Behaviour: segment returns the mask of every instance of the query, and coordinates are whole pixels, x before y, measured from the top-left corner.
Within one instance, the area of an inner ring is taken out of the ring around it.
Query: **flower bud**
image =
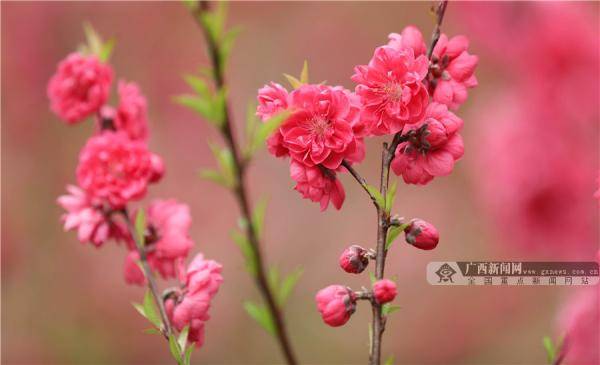
[[[427,250],[433,249],[437,246],[439,239],[439,234],[436,228],[431,224],[427,222],[420,219],[412,219],[410,224],[405,230],[406,237],[406,241],[410,244],[420,249]]]
[[[335,327],[344,325],[349,319],[356,309],[356,299],[355,295],[350,288],[340,285],[331,285],[320,290],[316,296],[317,307],[321,315],[324,322],[330,326]]]
[[[341,268],[345,271],[349,273],[357,274],[363,272],[369,263],[369,259],[367,250],[357,245],[352,245],[344,250],[339,259],[339,263]]]
[[[150,163],[151,161],[152,174],[150,178],[150,182],[158,182],[163,176],[165,172],[165,169],[164,164],[161,157],[155,154],[153,154],[152,153]]]
[[[373,294],[376,301],[380,304],[391,302],[395,298],[397,294],[397,289],[396,285],[393,281],[386,279],[376,281],[373,285]]]

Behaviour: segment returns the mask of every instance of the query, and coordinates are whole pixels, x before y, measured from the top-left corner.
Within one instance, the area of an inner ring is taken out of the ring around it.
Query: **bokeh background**
[[[281,359],[276,343],[243,312],[242,301],[259,296],[244,270],[242,257],[228,236],[238,214],[234,199],[219,187],[198,178],[198,169],[214,165],[207,142],[220,140],[216,133],[189,111],[173,103],[172,97],[188,90],[180,76],[207,64],[202,35],[182,4],[153,2],[2,2],[2,362],[6,364],[148,364],[171,363],[167,348],[161,337],[141,334],[146,324],[129,303],[140,299],[144,290],[126,285],[122,278],[123,248],[110,243],[99,249],[79,244],[73,232],[63,233],[59,219],[61,211],[54,202],[74,176],[78,152],[94,128],[90,123],[67,127],[50,112],[45,87],[59,60],[83,41],[82,22],[89,21],[106,37],[116,37],[117,45],[111,61],[118,78],[139,82],[150,104],[151,149],[164,157],[168,174],[146,197],[173,197],[192,206],[194,248],[223,263],[225,281],[212,307],[205,346],[193,356],[196,364],[279,363]],[[594,260],[598,246],[598,201],[592,197],[598,187],[599,3],[450,3],[443,28],[447,34],[466,34],[471,40],[470,52],[481,57],[476,74],[480,83],[458,113],[464,120],[465,155],[450,177],[438,178],[424,188],[400,184],[395,210],[405,217],[422,217],[438,226],[442,239],[437,249],[426,253],[398,243],[389,256],[387,273],[396,277],[400,293],[396,301],[402,308],[390,319],[384,341],[384,355],[393,353],[400,364],[543,364],[546,356],[540,340],[545,334],[558,338],[557,313],[579,289],[543,287],[438,287],[425,282],[426,262],[448,260]],[[346,327],[335,329],[322,324],[313,300],[316,290],[329,284],[368,285],[368,276],[350,277],[337,267],[338,254],[350,243],[374,245],[376,220],[370,202],[347,174],[342,177],[348,195],[342,211],[319,212],[318,205],[302,199],[292,188],[287,163],[262,152],[255,160],[249,176],[253,201],[267,195],[269,202],[264,250],[269,261],[285,271],[301,266],[306,270],[286,310],[292,340],[303,364],[357,364],[367,362],[369,309],[363,303]],[[387,34],[414,23],[428,38],[434,25],[429,2],[259,2],[233,2],[228,23],[244,26],[227,69],[233,111],[239,133],[248,101],[255,98],[256,90],[271,79],[283,83],[282,73],[297,74],[307,58],[312,80],[355,87],[349,78],[355,65],[368,62],[375,47],[387,42]],[[376,180],[381,139],[369,140],[366,159],[359,169],[368,180]]]

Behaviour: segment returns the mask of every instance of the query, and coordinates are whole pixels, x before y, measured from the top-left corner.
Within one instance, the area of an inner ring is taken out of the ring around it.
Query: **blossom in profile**
[[[119,209],[123,207],[129,202],[141,199],[145,196],[148,184],[159,180],[164,171],[161,158],[150,152],[144,143],[139,141],[133,141],[123,132],[106,131],[91,137],[81,151],[79,157],[79,163],[77,169],[77,179],[80,187],[93,198],[105,201],[114,209]]]
[[[467,50],[469,45],[468,39],[464,36],[456,36],[449,39],[445,34],[442,33],[433,51],[431,71],[428,79],[429,91],[435,101],[446,105],[454,111],[467,99],[468,89],[477,86],[478,82],[474,74],[475,69],[478,63],[478,56],[469,54]]]
[[[206,260],[202,254],[198,254],[189,265],[185,273],[181,273],[183,288],[180,292],[176,292],[165,301],[165,309],[174,327],[180,331],[189,325],[188,341],[195,343],[199,348],[204,342],[205,322],[210,318],[208,312],[210,308],[211,302],[223,280],[221,273],[222,267],[220,264],[212,260]]]
[[[72,230],[76,230],[78,239],[82,243],[90,242],[96,246],[100,246],[108,240],[112,238],[118,240],[123,239],[126,235],[124,227],[118,223],[111,220],[110,216],[111,212],[99,201],[95,201],[82,190],[78,187],[73,185],[67,185],[68,194],[60,196],[56,202],[66,211],[61,218],[65,231]]]
[[[290,174],[292,178],[296,183],[295,190],[299,192],[303,197],[312,201],[320,203],[321,210],[324,211],[328,206],[330,201],[336,209],[340,210],[345,198],[345,192],[343,186],[333,171],[317,166],[307,166],[300,162],[292,160],[290,166]]]
[[[309,167],[321,165],[329,169],[337,169],[345,158],[349,156],[356,158],[357,145],[362,143],[355,134],[359,116],[357,101],[348,90],[342,88],[324,85],[304,84],[290,94],[290,101],[291,115],[284,121],[279,130],[282,136],[281,145],[288,150],[291,158]]]
[[[400,34],[394,33],[389,34],[388,39],[388,45],[396,49],[401,50],[409,48],[413,50],[415,57],[418,56],[425,55],[427,50],[425,42],[421,32],[417,27],[411,25],[404,28]]]
[[[356,301],[355,294],[347,287],[340,285],[331,285],[320,290],[316,296],[317,308],[321,315],[324,322],[329,326],[336,327],[344,325],[350,318],[356,309]]]
[[[131,140],[137,140],[146,141],[148,137],[147,112],[147,103],[146,99],[141,93],[138,85],[132,82],[130,83],[120,80],[118,85],[119,103],[115,113],[114,125],[117,130],[125,132]]]
[[[380,135],[393,134],[401,131],[406,124],[416,123],[423,118],[429,99],[428,94],[423,82],[427,75],[429,62],[426,56],[422,55],[416,56],[412,48],[404,48],[400,49],[390,46],[381,46],[376,49],[372,58],[367,65],[356,66],[352,78],[358,84],[355,91],[360,98],[363,107],[360,118],[365,122],[370,133],[374,135]]]
[[[598,325],[600,322],[600,287],[596,285],[597,286],[580,289],[566,304],[559,316],[558,324],[560,335],[564,337],[563,343],[564,359],[564,364],[596,364],[600,363],[600,329]]]
[[[113,76],[113,72],[109,65],[102,63],[95,55],[85,56],[79,53],[71,53],[63,60],[59,64],[56,72],[49,81],[47,93],[51,103],[51,108],[53,112],[67,123],[71,124],[81,121],[97,112],[107,101]]]
[[[388,279],[382,279],[376,281],[373,285],[373,295],[376,301],[380,304],[384,304],[390,302],[394,300],[397,294],[397,289],[396,284],[392,281]]]
[[[431,103],[427,108],[424,119],[418,123],[406,127],[405,133],[409,132],[414,133],[408,141],[399,144],[391,165],[392,169],[396,175],[401,175],[406,183],[413,184],[426,184],[437,176],[445,176],[451,173],[456,161],[461,158],[464,152],[464,147],[462,138],[458,133],[463,124],[462,120],[455,115],[443,104]]]

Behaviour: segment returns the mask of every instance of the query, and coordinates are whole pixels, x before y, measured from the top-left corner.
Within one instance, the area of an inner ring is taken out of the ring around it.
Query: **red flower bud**
[[[339,263],[341,268],[345,271],[349,273],[357,274],[363,272],[369,263],[369,259],[367,250],[357,245],[352,245],[344,250],[341,255],[339,259]]]
[[[406,237],[406,241],[410,244],[420,249],[426,250],[430,250],[435,248],[439,241],[439,234],[436,228],[431,224],[427,222],[420,219],[412,219],[410,224],[405,230]]]
[[[380,304],[391,302],[395,298],[397,294],[397,289],[396,285],[393,281],[386,279],[376,281],[373,285],[373,294],[376,301]]]
[[[320,290],[316,296],[317,307],[325,323],[333,327],[343,326],[349,319],[356,309],[356,298],[354,293],[347,287],[340,285],[331,285]]]

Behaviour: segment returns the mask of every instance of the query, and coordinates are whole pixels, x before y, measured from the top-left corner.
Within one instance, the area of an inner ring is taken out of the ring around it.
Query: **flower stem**
[[[160,294],[159,294],[153,273],[147,261],[147,256],[146,251],[139,240],[126,208],[123,208],[120,212],[124,218],[129,234],[135,242],[136,249],[139,255],[142,268],[148,284],[148,287],[159,309],[160,314],[164,327],[160,329],[167,340],[172,334],[172,329]]]
[[[264,260],[261,250],[260,240],[252,221],[252,214],[245,181],[246,161],[242,156],[233,131],[233,123],[227,99],[225,100],[224,111],[224,124],[221,130],[224,139],[231,151],[235,168],[236,182],[233,191],[242,215],[246,222],[246,235],[249,243],[253,250],[256,263],[255,281],[273,321],[276,337],[287,364],[293,365],[297,363],[286,328],[282,312],[277,303],[271,288],[268,283]],[[215,87],[221,91],[225,86],[225,80],[222,60],[220,58],[219,46],[210,35],[208,30],[200,19],[201,13],[208,10],[208,3],[204,1],[199,1],[194,17],[200,27],[203,31],[207,42],[209,55],[214,72]]]

